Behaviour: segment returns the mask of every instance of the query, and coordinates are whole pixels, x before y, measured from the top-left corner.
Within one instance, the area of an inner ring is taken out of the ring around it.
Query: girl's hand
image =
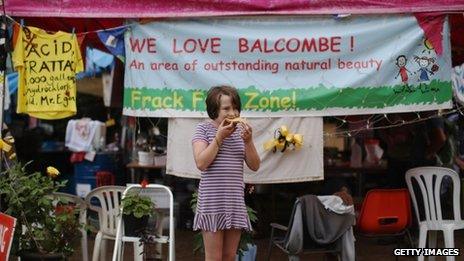
[[[218,138],[219,143],[222,143],[224,139],[230,136],[234,131],[236,126],[234,123],[223,120],[219,126],[216,135],[217,140]]]
[[[242,129],[241,136],[245,143],[248,143],[252,141],[252,130],[251,126],[250,126],[246,123],[241,123],[242,127]]]

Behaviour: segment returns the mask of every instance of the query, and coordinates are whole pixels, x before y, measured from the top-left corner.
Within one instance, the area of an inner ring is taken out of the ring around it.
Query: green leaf
[[[126,195],[121,201],[122,209],[123,209],[123,213],[127,215],[134,215],[134,216],[139,218],[143,216],[150,216],[152,215],[154,210],[155,210],[155,205],[149,197],[140,195],[141,189],[140,192],[133,192]]]
[[[78,243],[80,234],[78,230],[80,226],[77,216],[71,213],[64,215],[57,215],[54,210],[54,206],[50,194],[58,190],[66,182],[56,182],[49,177],[39,172],[32,173],[28,173],[24,165],[16,161],[0,175],[0,193],[4,199],[8,201],[7,213],[18,218],[17,223],[17,227],[27,226],[26,232],[23,234],[21,229],[17,229],[13,238],[13,255],[19,251],[44,252],[54,251],[64,253],[68,255],[72,253],[74,243]]]
[[[193,240],[193,245],[194,247],[193,252],[195,253],[200,250],[203,252],[204,251],[204,247],[203,238],[201,232],[198,232],[200,233],[195,234]]]

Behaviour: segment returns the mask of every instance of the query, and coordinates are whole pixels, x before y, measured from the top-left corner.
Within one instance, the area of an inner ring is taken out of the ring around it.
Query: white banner
[[[290,117],[273,119],[265,118],[249,118],[248,122],[253,129],[253,138],[256,148],[261,159],[261,164],[260,169],[256,172],[251,171],[245,166],[245,172],[244,179],[246,183],[258,184],[300,182],[319,180],[323,180],[323,125],[322,118],[317,117],[297,118],[291,118]],[[180,177],[200,179],[200,172],[197,168],[193,158],[193,153],[191,141],[196,125],[204,119],[192,118],[188,119],[174,118],[170,118],[168,122],[168,148],[166,173]],[[274,153],[271,151],[264,151],[263,144],[274,137],[274,131],[283,125],[286,125],[292,133],[299,133],[303,135],[304,143],[300,150],[288,150],[283,153],[279,151]]]
[[[231,18],[213,18],[193,20],[160,21],[132,26],[125,35],[126,55],[124,109],[124,115],[159,117],[205,117],[205,93],[211,87],[217,85],[231,85],[239,89],[242,100],[243,116],[250,117],[319,116],[412,111],[446,108],[451,105],[450,50],[448,22],[445,18],[442,34],[443,55],[438,56],[413,15],[380,15],[376,16],[355,16],[340,20],[327,17]]]

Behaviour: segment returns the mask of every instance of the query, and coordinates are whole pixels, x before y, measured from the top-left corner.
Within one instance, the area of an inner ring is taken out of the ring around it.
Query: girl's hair
[[[220,100],[222,95],[226,95],[231,97],[232,101],[232,106],[240,112],[241,110],[241,102],[240,97],[236,88],[229,86],[222,85],[213,87],[208,91],[206,99],[206,109],[209,117],[214,120],[218,117],[218,112],[220,108]]]

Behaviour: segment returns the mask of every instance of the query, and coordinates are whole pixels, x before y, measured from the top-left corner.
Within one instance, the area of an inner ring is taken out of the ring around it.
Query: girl
[[[241,107],[240,98],[236,89],[228,86],[218,86],[210,89],[207,94],[206,105],[208,115],[211,120],[205,121],[198,124],[192,140],[194,158],[198,169],[202,171],[199,189],[198,202],[193,225],[194,230],[202,230],[203,239],[205,248],[205,261],[215,260],[234,261],[243,228],[251,232],[251,225],[247,214],[244,199],[243,160],[251,170],[257,171],[260,165],[260,160],[252,139],[252,128],[246,123],[234,123],[226,120],[240,116]]]

